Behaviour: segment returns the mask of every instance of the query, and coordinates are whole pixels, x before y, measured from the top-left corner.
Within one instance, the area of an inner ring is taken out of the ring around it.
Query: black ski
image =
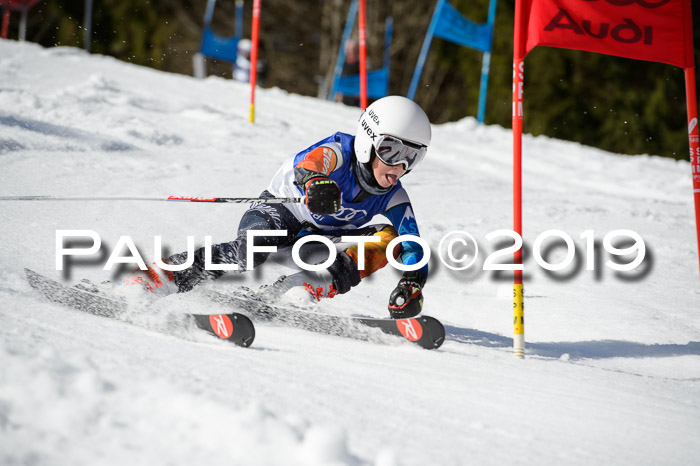
[[[127,313],[127,303],[96,293],[65,285],[25,268],[25,273],[30,285],[44,296],[47,300],[98,316],[120,319]],[[191,320],[200,328],[220,338],[231,342],[239,346],[246,347],[251,345],[255,337],[255,328],[249,317],[236,312],[227,314],[213,315],[187,314],[185,318]]]
[[[383,319],[359,317],[352,317],[364,326],[381,329],[384,333],[392,335],[401,336],[410,341],[426,349],[435,349],[440,347],[444,341],[445,337],[445,331],[444,327],[440,321],[430,316],[419,315],[418,317],[403,319]]]
[[[376,328],[387,334],[403,338],[427,349],[435,349],[441,346],[445,338],[445,329],[441,322],[433,317],[421,315],[413,318],[405,319],[385,319],[359,316],[341,316],[322,313],[312,309],[290,305],[279,305],[266,302],[248,292],[240,292],[233,294],[225,294],[211,290],[207,290],[206,297],[218,303],[232,306],[258,319],[281,323],[306,330],[357,339],[372,340],[375,335],[372,329]]]

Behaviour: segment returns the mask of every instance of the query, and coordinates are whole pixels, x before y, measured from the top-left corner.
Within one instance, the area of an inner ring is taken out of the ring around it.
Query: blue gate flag
[[[204,29],[200,48],[200,52],[203,56],[235,63],[237,56],[237,48],[240,35],[229,37],[222,37],[215,34],[211,28],[211,21],[213,16],[216,0],[208,0],[205,12],[204,25]],[[237,2],[236,9],[237,16],[239,11],[242,19],[242,2]]]
[[[345,61],[345,44],[350,37],[354,24],[358,6],[357,0],[353,0],[350,6],[343,36],[335,68],[333,82],[328,98],[330,100],[334,99],[337,93],[341,93],[349,96],[360,96],[360,75],[341,76],[343,65]],[[381,69],[375,70],[367,73],[367,97],[375,99],[388,95],[390,53],[393,30],[393,19],[391,16],[386,19],[385,30],[383,65]]]
[[[239,37],[224,38],[217,35],[209,28],[205,28],[200,49],[200,53],[207,57],[227,61],[233,63],[236,61],[237,52],[237,48]]]
[[[487,23],[482,25],[479,25],[467,19],[449,3],[444,2],[440,11],[434,35],[454,43],[484,52],[490,50],[491,46],[491,36],[492,24]]]
[[[497,0],[490,0],[488,19],[486,24],[477,24],[467,19],[445,0],[438,0],[418,59],[407,96],[408,98],[413,99],[415,95],[422,71],[433,36],[439,37],[448,41],[483,52],[482,71],[477,120],[483,124],[485,109],[486,94],[490,64],[490,57],[492,45]]]
[[[350,6],[340,46],[335,68],[333,81],[328,98],[330,100],[334,99],[335,95],[338,91],[339,78],[340,78],[345,60],[345,44],[349,39],[351,35],[358,9],[358,4],[357,0],[353,0]]]
[[[367,97],[375,99],[388,95],[388,88],[389,72],[388,67],[367,73]],[[360,92],[359,84],[360,86],[359,75],[348,76],[340,77],[337,82],[337,92],[351,96],[359,96]]]

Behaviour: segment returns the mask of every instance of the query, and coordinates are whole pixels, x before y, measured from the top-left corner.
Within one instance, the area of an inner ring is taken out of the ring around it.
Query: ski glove
[[[327,270],[331,275],[334,288],[338,294],[343,294],[348,292],[353,287],[359,284],[361,280],[361,275],[355,262],[352,257],[345,252],[340,252],[334,262]]]
[[[421,285],[417,279],[413,277],[403,277],[399,282],[397,286],[390,295],[388,309],[392,318],[397,319],[409,318],[414,317],[421,312],[423,303],[423,297],[421,289]]]
[[[320,215],[336,213],[340,209],[341,199],[341,194],[340,189],[335,182],[326,177],[315,177],[306,182],[305,187],[306,196],[305,203],[311,213]]]

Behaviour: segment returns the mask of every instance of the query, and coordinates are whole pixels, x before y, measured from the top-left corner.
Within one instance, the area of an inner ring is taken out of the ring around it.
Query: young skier
[[[358,235],[376,235],[379,241],[365,244],[364,270],[358,270],[358,246],[354,245],[340,252],[325,272],[301,272],[282,278],[265,291],[280,294],[295,286],[304,286],[317,298],[346,293],[362,280],[387,264],[386,249],[390,241],[400,235],[418,235],[417,223],[407,194],[400,181],[401,177],[413,170],[424,157],[431,139],[430,122],[422,109],[411,100],[398,96],[390,96],[378,100],[368,107],[360,117],[355,136],[338,132],[300,152],[282,165],[261,197],[304,198],[304,204],[275,204],[261,203],[253,206],[241,217],[236,240],[211,246],[211,264],[237,264],[240,271],[247,268],[247,231],[252,230],[286,230],[285,236],[260,236],[255,238],[255,246],[289,247],[301,237],[311,234],[335,237]],[[421,312],[423,300],[422,292],[428,273],[427,265],[418,270],[404,273],[389,297],[389,312],[393,318],[413,317]],[[166,273],[168,280],[159,280],[157,271],[149,270],[149,279],[156,284],[165,282],[172,291],[187,292],[203,280],[221,277],[225,272],[218,270],[205,270],[205,250],[201,248],[194,252],[193,264],[183,271]],[[417,264],[423,257],[423,250],[415,242],[404,242],[393,250],[404,265]],[[185,264],[188,259],[188,252],[170,256],[166,261],[171,264]],[[391,224],[367,225],[376,214],[384,215]],[[255,268],[266,261],[269,253],[255,253]]]

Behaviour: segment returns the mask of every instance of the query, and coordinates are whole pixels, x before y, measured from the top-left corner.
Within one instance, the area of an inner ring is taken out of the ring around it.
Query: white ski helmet
[[[382,136],[392,136],[400,140],[426,147],[430,144],[431,136],[431,128],[429,120],[422,108],[410,99],[400,96],[387,96],[376,101],[366,108],[360,117],[355,136],[354,147],[357,160],[361,163],[366,163],[370,161],[373,147],[377,149]]]
[[[251,40],[247,39],[240,39],[237,45],[237,49],[238,53],[243,55],[247,57],[248,56],[250,55],[252,48],[252,44]]]

